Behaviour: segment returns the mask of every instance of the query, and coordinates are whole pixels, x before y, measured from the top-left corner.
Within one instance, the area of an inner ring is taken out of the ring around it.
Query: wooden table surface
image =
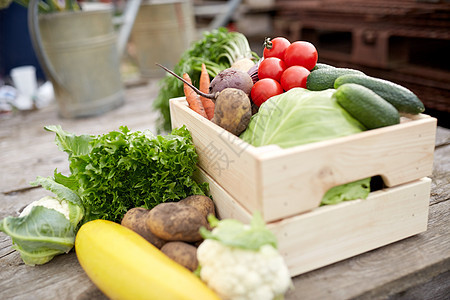
[[[437,133],[430,202],[428,230],[423,233],[293,278],[295,288],[287,294],[285,299],[449,299],[450,287],[450,130],[438,127]],[[39,176],[52,176],[55,168],[64,174],[68,174],[68,162],[66,153],[59,150],[54,142],[54,134],[43,130],[44,125],[59,124],[66,130],[78,134],[99,134],[118,129],[123,124],[134,130],[149,129],[156,134],[156,113],[152,111],[152,102],[158,91],[158,81],[154,80],[144,84],[127,87],[125,105],[115,110],[96,117],[72,120],[59,118],[55,104],[40,110],[0,116],[0,219],[10,215],[17,215],[22,207],[48,193],[41,188],[31,188],[29,183]],[[67,254],[58,256],[45,265],[33,267],[25,265],[17,252],[11,248],[11,238],[0,232],[0,299],[102,299],[106,298],[91,282],[78,263],[74,250]]]

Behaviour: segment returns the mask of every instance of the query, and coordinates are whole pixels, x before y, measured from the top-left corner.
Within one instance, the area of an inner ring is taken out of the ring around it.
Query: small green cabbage
[[[30,184],[35,185],[41,185],[46,189],[52,191],[56,196],[46,196],[29,204],[18,217],[14,217],[10,216],[0,220],[0,230],[10,236],[12,240],[13,248],[19,252],[23,261],[28,265],[44,264],[51,260],[56,255],[69,252],[73,248],[78,227],[84,215],[84,211],[79,196],[73,191],[51,178],[37,177],[36,181]]]
[[[332,96],[335,90],[331,89],[320,91],[311,91],[300,88],[294,88],[287,92],[271,98],[262,104],[257,114],[253,115],[248,127],[240,136],[245,141],[254,146],[262,146],[272,144],[278,145],[283,148],[287,148],[353,134],[365,130],[364,126],[351,116],[347,111],[342,108]]]
[[[253,146],[262,146],[272,144],[285,148],[316,142],[363,132],[366,128],[339,105],[333,95],[336,90],[332,89],[320,91],[312,91],[301,88],[293,88],[287,92],[269,99],[262,104],[257,114],[253,115],[248,127],[239,137]],[[321,204],[335,204],[343,201],[357,199],[365,199],[370,192],[370,177],[361,180],[331,188],[323,198]]]

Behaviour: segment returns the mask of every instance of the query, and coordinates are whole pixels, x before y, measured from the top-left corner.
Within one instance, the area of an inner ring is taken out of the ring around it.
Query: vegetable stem
[[[218,93],[214,94],[207,94],[202,92],[193,85],[174,72],[169,69],[158,63],[155,64],[163,69],[167,72],[174,76],[178,79],[182,81],[195,91],[199,95],[209,99],[216,99]]]

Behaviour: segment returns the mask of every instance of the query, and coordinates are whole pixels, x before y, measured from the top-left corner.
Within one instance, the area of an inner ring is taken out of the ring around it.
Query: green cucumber
[[[385,100],[370,89],[358,84],[348,83],[340,86],[334,94],[334,96],[339,104],[351,115],[361,123],[368,129],[373,129],[400,123],[400,118],[399,113],[395,107],[387,101]]]
[[[338,88],[344,84],[353,83],[367,87],[384,99],[392,104],[400,113],[418,114],[424,111],[425,107],[418,97],[410,90],[402,86],[389,81],[364,75],[348,74],[337,78],[334,84],[334,88]]]
[[[360,74],[365,75],[361,71],[347,68],[326,67],[324,68],[320,68],[311,72],[307,78],[306,89],[314,91],[319,91],[334,88],[334,83],[337,78],[343,75],[348,74]]]
[[[334,68],[336,67],[327,64],[321,63],[316,63],[315,67],[310,71],[312,71],[320,69],[329,68]]]

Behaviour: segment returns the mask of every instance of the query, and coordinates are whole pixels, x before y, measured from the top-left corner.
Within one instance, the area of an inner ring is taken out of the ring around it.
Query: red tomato
[[[304,67],[309,70],[312,70],[316,64],[318,59],[318,54],[316,49],[314,45],[308,42],[304,41],[296,41],[289,46],[285,51],[284,60],[287,66],[288,67],[296,65]]]
[[[264,58],[273,57],[277,57],[283,60],[286,49],[289,47],[290,43],[291,44],[286,38],[282,37],[277,37],[271,40],[268,37],[265,42],[265,47],[263,51],[263,56]]]
[[[253,86],[251,90],[251,99],[258,107],[268,99],[273,96],[283,93],[283,90],[279,82],[271,78],[265,78],[257,81]]]
[[[286,91],[290,90],[292,88],[297,87],[306,88],[306,84],[307,78],[310,73],[311,72],[304,67],[300,66],[291,66],[286,69],[283,73],[280,81],[282,88]]]
[[[274,79],[277,81],[281,80],[280,79],[282,74],[286,68],[285,62],[276,57],[268,57],[270,58],[265,58],[260,64],[258,68],[258,77],[259,79],[270,78]]]

